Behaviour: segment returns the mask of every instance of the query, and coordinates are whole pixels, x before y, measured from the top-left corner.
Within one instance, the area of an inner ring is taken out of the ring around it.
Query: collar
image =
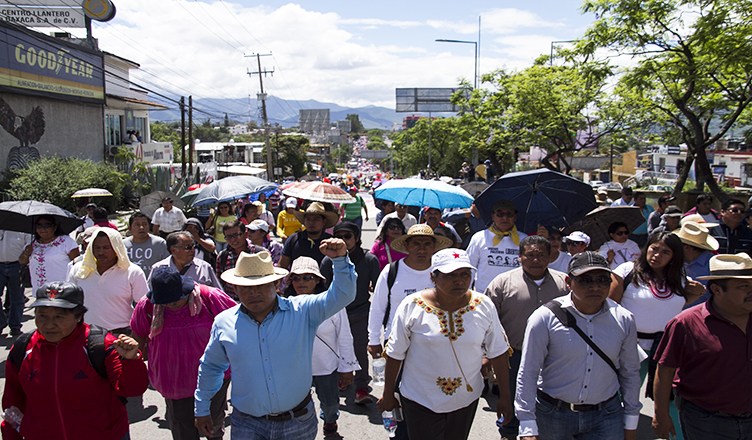
[[[533,283],[537,280],[532,279],[520,266],[520,270],[522,273],[523,279],[527,282]],[[543,283],[541,285],[545,284],[551,277],[549,270],[550,269],[546,269],[545,273],[542,279],[543,279]]]
[[[561,297],[561,301],[562,307],[568,308],[573,312],[584,318],[585,314],[579,311],[575,306],[572,300],[572,292],[570,291],[566,296]],[[600,310],[592,316],[597,316],[604,313],[608,313],[609,308],[613,306],[609,302],[609,298],[606,298]]]

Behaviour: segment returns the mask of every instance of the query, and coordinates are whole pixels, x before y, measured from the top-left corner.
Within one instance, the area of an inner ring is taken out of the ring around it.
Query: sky
[[[436,38],[478,41],[478,17],[481,17],[480,38],[480,74],[500,68],[518,70],[529,66],[536,57],[550,52],[552,41],[572,40],[582,35],[593,18],[580,12],[581,0],[432,0],[404,1],[326,0],[289,2],[273,0],[257,1],[235,0],[113,0],[117,8],[116,17],[108,23],[94,23],[93,33],[101,49],[141,64],[140,72],[131,77],[136,83],[171,95],[192,95],[196,98],[245,98],[259,92],[259,78],[246,72],[258,70],[255,53],[272,55],[260,57],[262,70],[274,70],[273,75],[264,77],[264,88],[268,94],[290,100],[303,101],[310,99],[352,107],[372,105],[394,108],[395,87],[454,87],[462,77],[471,82],[474,74],[474,44],[439,43]],[[74,35],[82,36],[83,29],[70,29]]]

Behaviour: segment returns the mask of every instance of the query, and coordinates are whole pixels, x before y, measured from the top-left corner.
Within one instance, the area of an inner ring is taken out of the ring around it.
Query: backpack
[[[90,330],[86,340],[86,350],[89,361],[91,365],[100,377],[107,379],[107,373],[105,365],[105,360],[107,356],[115,347],[111,346],[105,349],[105,336],[108,332],[104,328],[94,325],[90,325]],[[25,358],[27,347],[33,334],[36,330],[24,333],[17,338],[12,347],[8,356],[8,361],[20,370],[22,363]]]
[[[391,307],[391,290],[396,280],[399,264],[398,266],[399,260],[392,262],[389,266],[389,270],[387,276],[387,286],[388,290],[387,295],[387,304],[382,323],[382,325],[385,329],[387,325]]]

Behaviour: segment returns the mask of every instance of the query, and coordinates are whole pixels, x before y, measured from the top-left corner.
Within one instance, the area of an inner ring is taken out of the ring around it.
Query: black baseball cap
[[[568,274],[571,276],[578,276],[590,271],[597,270],[604,270],[610,273],[612,272],[606,258],[596,252],[591,251],[587,251],[574,255],[570,261],[568,268]]]
[[[47,283],[38,288],[35,293],[36,299],[30,306],[31,308],[38,307],[55,307],[67,309],[71,309],[84,304],[84,293],[81,287],[73,283],[56,281]]]

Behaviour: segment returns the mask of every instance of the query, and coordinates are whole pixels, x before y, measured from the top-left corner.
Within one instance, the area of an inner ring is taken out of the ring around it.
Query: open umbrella
[[[254,176],[233,176],[217,180],[208,185],[203,187],[193,202],[192,206],[198,206],[213,205],[223,201],[229,201],[245,197],[258,192],[267,191],[277,187],[277,184],[268,181]]]
[[[201,191],[202,188],[195,188],[197,189],[190,190],[180,196],[180,198],[184,203],[187,206],[192,206],[193,202]]]
[[[335,204],[352,203],[356,200],[342,189],[334,185],[318,181],[312,181],[310,182],[297,182],[291,185],[282,191],[284,195],[294,197],[305,200],[331,203]]]
[[[561,173],[545,169],[506,174],[481,193],[475,202],[484,221],[491,222],[493,204],[499,200],[508,200],[514,203],[518,211],[516,225],[519,230],[528,233],[535,232],[538,226],[566,227],[578,221],[597,206],[591,186],[579,180]]]
[[[393,179],[379,186],[374,193],[374,198],[393,201],[406,206],[427,206],[440,209],[451,208],[469,208],[473,202],[473,197],[460,187],[451,185],[438,180],[408,179]]]
[[[459,185],[470,194],[474,196],[478,195],[483,191],[490,186],[490,185],[482,181],[474,181],[466,183]]]
[[[56,222],[61,228],[63,233],[68,234],[83,224],[83,220],[79,218],[72,213],[62,208],[51,204],[29,200],[24,201],[12,201],[0,203],[0,230],[7,230],[33,234],[35,231],[34,225],[36,218],[42,215],[48,215],[54,217]]]
[[[173,199],[173,206],[178,208],[183,209],[185,205],[183,201],[174,193],[167,191],[156,191],[140,197],[139,211],[151,218],[155,212],[161,205],[162,200],[166,197],[169,197]]]
[[[631,206],[603,206],[595,209],[590,212],[581,220],[566,228],[563,233],[566,235],[574,231],[581,231],[587,234],[591,239],[590,249],[598,249],[602,244],[611,239],[608,233],[608,227],[616,221],[625,223],[630,231],[644,223],[645,219],[639,207]]]
[[[71,198],[78,198],[101,197],[106,197],[114,195],[109,191],[105,189],[99,188],[87,188],[74,192]]]

